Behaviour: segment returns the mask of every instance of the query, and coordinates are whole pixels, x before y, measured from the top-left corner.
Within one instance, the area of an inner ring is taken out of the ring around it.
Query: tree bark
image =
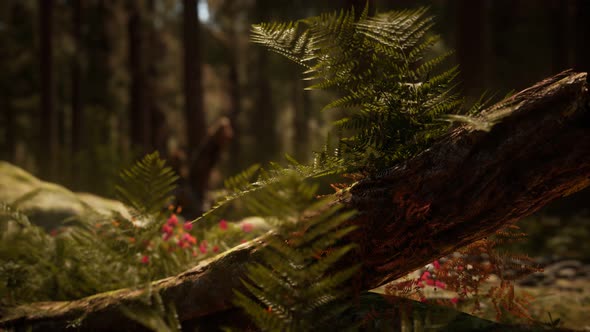
[[[71,71],[71,134],[70,165],[70,173],[72,177],[72,182],[77,190],[80,182],[80,172],[74,161],[77,157],[85,145],[84,138],[84,122],[85,118],[83,113],[82,98],[81,70],[82,56],[82,0],[74,0],[71,5],[72,7],[72,36],[74,48],[74,53],[72,58]]]
[[[200,44],[200,23],[198,19],[198,8],[196,0],[184,0],[183,2],[184,60],[184,86],[185,108],[185,117],[187,136],[187,142],[189,146],[189,151],[193,149],[198,149],[206,135],[206,122],[203,103],[202,78]]]
[[[334,203],[343,204],[360,212],[350,222],[359,226],[350,239],[360,247],[349,259],[348,264],[362,262],[362,269],[354,284],[361,289],[371,289],[393,280],[463,246],[493,233],[504,226],[531,214],[554,199],[579,191],[590,184],[590,102],[585,73],[562,72],[486,110],[483,114],[486,120],[498,122],[489,132],[475,130],[465,125],[456,125],[432,147],[414,158],[360,181],[347,190],[334,195]],[[194,326],[222,316],[229,323],[238,312],[232,308],[233,288],[240,288],[247,265],[259,259],[257,251],[268,234],[204,262],[180,275],[154,282],[151,290],[159,291],[165,302],[174,302],[181,320],[189,326]],[[80,329],[97,331],[115,328],[122,330],[141,329],[138,325],[124,318],[119,307],[139,302],[142,291],[125,289],[70,302],[39,303],[23,306],[4,312],[0,328],[32,326],[34,330],[44,331],[61,330],[69,321],[84,315]]]
[[[40,138],[40,164],[45,180],[50,180],[54,179],[57,173],[57,151],[58,147],[57,124],[57,116],[54,105],[53,55],[53,12],[54,4],[53,0],[39,0],[39,8],[40,60],[41,88],[39,128]]]
[[[130,140],[133,146],[140,149],[141,153],[147,153],[153,150],[151,138],[151,106],[148,102],[148,81],[146,69],[148,65],[146,61],[149,57],[146,37],[145,14],[145,9],[142,2],[132,2],[130,5],[130,13],[128,25],[129,33],[129,61],[131,78],[130,89],[130,103],[129,116]]]
[[[457,4],[456,44],[457,60],[461,66],[461,70],[460,74],[464,92],[466,96],[477,99],[482,93],[485,86],[487,86],[488,75],[487,71],[490,63],[486,56],[486,44],[489,40],[486,27],[486,0],[460,0]]]

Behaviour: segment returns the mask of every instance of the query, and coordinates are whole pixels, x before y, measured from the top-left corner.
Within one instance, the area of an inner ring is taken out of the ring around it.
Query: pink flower
[[[178,224],[178,220],[175,214],[173,214],[168,218],[167,223],[168,225],[173,226],[174,226]]]
[[[149,264],[150,259],[148,255],[144,255],[143,257],[142,255],[141,262],[143,264],[147,264],[145,265]]]
[[[431,273],[428,271],[424,271],[420,278],[422,280],[427,280],[431,277]]]
[[[433,263],[434,267],[436,270],[440,269],[440,264],[438,260],[435,260]]]
[[[179,241],[178,239],[177,245],[182,248],[186,248],[190,246],[190,244],[182,239],[180,239]]]
[[[225,230],[223,231],[227,230],[228,226],[228,224],[226,220],[222,219],[221,221],[220,219],[219,225],[220,229]]]
[[[242,231],[246,233],[251,232],[253,230],[254,226],[250,223],[243,223],[242,226]]]
[[[204,254],[208,253],[207,252],[207,243],[206,241],[202,241],[199,247],[200,252]]]
[[[197,242],[195,237],[188,233],[184,233],[181,239],[187,243],[193,244],[193,246]]]
[[[171,233],[164,233],[162,237],[164,241],[170,240],[168,239],[172,236]]]
[[[164,224],[162,227],[162,231],[163,233],[171,235],[173,232],[173,227],[168,224]]]
[[[216,253],[219,251],[219,248],[216,244],[215,246],[213,246],[212,250],[215,254]]]
[[[457,267],[458,272],[459,271],[463,271],[464,267],[460,265],[458,266]]]
[[[432,279],[426,279],[425,281],[427,285],[432,286],[436,285],[435,284],[435,281]]]
[[[185,222],[183,226],[184,230],[188,231],[192,230],[193,226],[192,223],[188,222]]]
[[[442,289],[445,289],[446,288],[446,284],[445,283],[438,280],[436,280],[435,283],[435,287]]]
[[[455,304],[456,305],[459,301],[460,300],[456,297],[450,299],[451,303]]]
[[[422,288],[426,287],[425,286],[423,282],[419,280],[416,284],[418,286],[416,287]]]

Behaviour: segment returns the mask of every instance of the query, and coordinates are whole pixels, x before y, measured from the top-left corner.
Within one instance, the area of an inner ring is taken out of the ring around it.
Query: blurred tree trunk
[[[81,60],[82,56],[81,37],[82,13],[82,0],[72,0],[72,37],[74,45],[74,53],[72,61],[71,76],[71,148],[70,152],[72,161],[78,156],[84,144],[84,119],[81,92]],[[71,172],[74,185],[78,185],[79,168],[75,167],[71,167]],[[74,165],[74,163],[69,164]]]
[[[253,150],[250,151],[250,157],[247,163],[264,163],[275,158],[279,152],[280,142],[281,138],[277,130],[277,111],[274,104],[273,95],[273,90],[271,86],[269,67],[269,52],[263,48],[257,47],[253,50],[253,57],[250,64],[250,74],[252,85],[253,107],[249,117],[249,128],[250,134],[253,139]],[[257,0],[254,6],[250,8],[255,22],[261,22],[268,19],[272,7],[275,2],[267,0]]]
[[[200,23],[198,19],[198,11],[197,0],[183,0],[184,7],[183,14],[184,64],[184,79],[185,115],[186,135],[189,152],[198,150],[206,134],[206,121],[203,102],[202,79],[202,67],[200,41]]]
[[[189,177],[189,182],[194,198],[194,206],[197,210],[197,214],[200,214],[208,185],[209,174],[209,170],[200,170],[197,172],[196,164],[201,163],[208,163],[203,159],[208,157],[202,153],[206,132],[206,120],[203,101],[201,48],[200,41],[200,23],[198,17],[198,6],[196,0],[183,0],[183,25],[184,57],[184,90],[185,104],[184,109],[187,144],[187,151],[190,164],[190,168],[195,170],[190,172]]]
[[[16,132],[15,127],[16,125],[15,112],[12,106],[11,97],[9,91],[4,91],[2,94],[2,98],[1,105],[3,111],[4,123],[4,129],[6,150],[6,159],[10,162],[14,163],[16,158]]]
[[[268,54],[266,50],[260,48],[256,50],[255,69],[255,74],[254,81],[255,87],[254,98],[254,113],[251,119],[255,148],[254,155],[254,161],[263,163],[275,158],[278,153],[280,145],[280,137],[277,131],[277,111],[274,104],[268,66],[269,64]]]
[[[293,91],[292,91],[294,110],[295,111],[294,118],[294,135],[293,140],[294,156],[298,161],[305,162],[309,159],[310,151],[309,122],[311,114],[311,102],[309,92],[304,90],[305,86],[302,77],[293,81]]]
[[[238,171],[237,166],[240,165],[241,153],[240,128],[238,120],[242,111],[241,102],[241,95],[239,73],[239,67],[238,42],[234,26],[232,25],[229,38],[231,46],[229,47],[231,59],[229,65],[228,79],[230,100],[229,118],[233,132],[233,138],[230,144],[231,165],[233,173]]]
[[[575,43],[575,62],[574,69],[579,71],[590,72],[590,1],[586,0],[577,0],[574,4],[575,15],[574,19],[575,25],[575,34],[576,38]]]
[[[556,0],[552,0],[549,9],[549,14],[550,18],[553,22],[552,30],[552,71],[555,73],[569,68],[570,64],[568,55],[570,52],[570,46],[568,42],[569,33],[568,24],[570,17],[568,7],[568,1]]]
[[[456,52],[461,71],[461,79],[464,92],[467,97],[477,98],[483,92],[483,88],[486,84],[488,75],[487,68],[489,65],[485,55],[485,50],[487,38],[486,13],[486,0],[458,0],[456,17],[457,21],[456,28]]]
[[[55,179],[57,172],[57,154],[58,150],[57,123],[57,115],[55,111],[54,105],[53,52],[53,12],[54,4],[53,0],[39,0],[39,14],[40,58],[41,89],[39,126],[40,140],[40,161],[41,173],[45,180],[50,180]]]
[[[146,46],[144,50],[147,61],[146,66],[146,71],[147,79],[146,84],[147,114],[149,125],[147,129],[150,150],[158,150],[161,156],[167,156],[167,129],[166,118],[161,109],[161,101],[157,99],[161,95],[160,91],[161,85],[160,81],[163,77],[158,70],[158,59],[156,55],[157,49],[160,45],[159,41],[161,37],[155,23],[156,17],[156,13],[155,0],[147,0],[146,13],[146,20],[147,26],[143,28],[146,30]]]
[[[375,0],[346,0],[345,3],[344,8],[347,9],[353,7],[355,11],[355,17],[357,17],[358,18],[368,4],[368,16],[374,16],[376,12],[376,5]]]
[[[71,140],[72,140],[71,150],[72,156],[79,152],[84,145],[82,132],[83,134],[84,119],[83,114],[81,92],[81,59],[82,55],[81,38],[82,10],[82,0],[72,0],[72,22],[73,26],[72,33],[74,45],[74,54],[72,62],[71,81],[72,86],[71,99],[72,116],[71,120],[72,132]]]
[[[150,133],[151,126],[150,123],[151,118],[149,110],[150,105],[147,101],[148,95],[148,86],[146,74],[147,59],[149,58],[149,50],[146,46],[146,31],[143,1],[136,1],[131,2],[128,25],[129,33],[129,61],[131,77],[130,88],[129,122],[131,145],[140,149],[141,153],[146,153],[152,150],[151,144]]]

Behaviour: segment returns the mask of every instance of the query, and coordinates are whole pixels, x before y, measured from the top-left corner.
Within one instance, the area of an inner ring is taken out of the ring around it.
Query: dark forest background
[[[313,151],[321,149],[333,113],[320,113],[319,109],[329,97],[325,92],[305,92],[300,68],[249,42],[249,25],[263,21],[291,20],[351,6],[364,7],[365,1],[352,0],[340,1],[295,0],[291,1],[248,0],[1,0],[0,5],[0,158],[21,166],[45,180],[58,182],[74,190],[113,196],[112,182],[118,171],[144,153],[158,150],[182,176],[184,205],[195,206],[193,213],[198,215],[207,199],[207,191],[219,187],[222,179],[254,163],[279,160],[287,153],[302,161],[308,161]],[[461,67],[460,87],[469,100],[475,100],[486,91],[500,97],[568,68],[590,72],[590,0],[373,0],[369,5],[379,11],[429,6],[437,19],[435,30],[443,36],[436,52],[456,50],[452,59]],[[588,191],[548,208],[563,214],[589,205]]]

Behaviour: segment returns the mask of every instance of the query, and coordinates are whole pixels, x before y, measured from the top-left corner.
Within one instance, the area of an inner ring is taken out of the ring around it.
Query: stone
[[[565,279],[573,279],[576,277],[577,273],[577,269],[571,267],[567,267],[557,271],[556,272],[555,276],[558,278]]]
[[[108,215],[116,213],[128,218],[132,217],[121,202],[86,193],[75,193],[60,185],[54,183],[42,181],[26,171],[9,163],[0,161],[0,201],[9,204],[26,215],[32,223],[49,230],[59,227],[65,220],[90,213]]]

